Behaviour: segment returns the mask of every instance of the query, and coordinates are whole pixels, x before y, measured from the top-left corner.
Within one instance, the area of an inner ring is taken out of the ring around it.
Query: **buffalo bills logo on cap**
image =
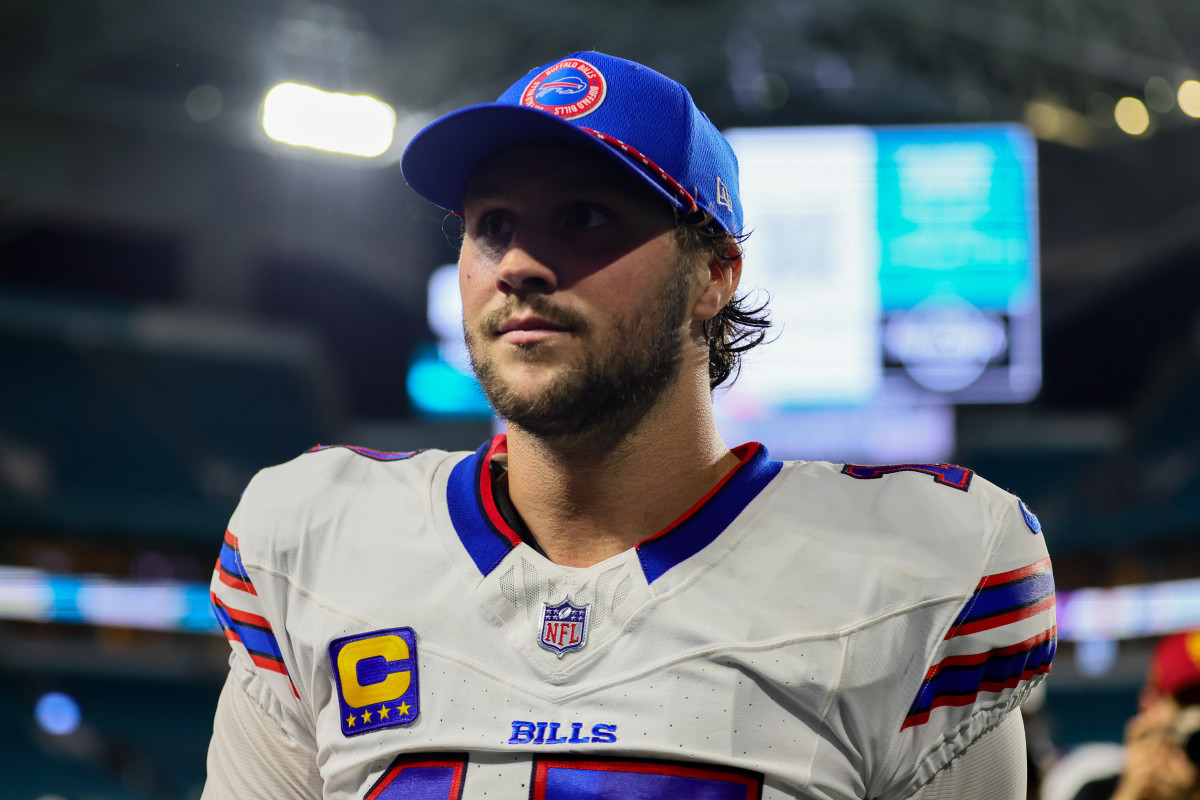
[[[600,71],[590,64],[579,59],[570,58],[560,61],[544,70],[528,84],[521,96],[521,105],[547,111],[565,119],[575,119],[594,111],[606,97],[606,81]]]

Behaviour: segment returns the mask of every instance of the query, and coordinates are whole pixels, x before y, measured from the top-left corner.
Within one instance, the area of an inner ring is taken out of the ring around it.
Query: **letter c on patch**
[[[372,658],[382,658],[388,662],[406,661],[410,656],[409,646],[400,636],[392,634],[349,642],[342,647],[337,657],[337,666],[342,693],[346,703],[359,709],[377,703],[388,702],[400,697],[408,690],[411,680],[411,671],[403,670],[389,673],[382,681],[364,686],[359,683],[358,665],[361,661]]]

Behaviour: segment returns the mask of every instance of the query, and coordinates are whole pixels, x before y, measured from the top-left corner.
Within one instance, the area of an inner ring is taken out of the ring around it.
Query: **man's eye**
[[[569,227],[582,229],[597,227],[608,223],[612,220],[609,215],[595,206],[588,204],[579,204],[571,208],[568,213],[567,222]]]
[[[478,224],[478,230],[481,235],[490,238],[502,237],[508,235],[511,230],[511,221],[504,215],[499,213],[491,212],[482,217]]]

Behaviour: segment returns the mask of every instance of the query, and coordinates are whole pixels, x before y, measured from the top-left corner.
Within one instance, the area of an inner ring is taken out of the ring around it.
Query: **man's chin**
[[[510,377],[514,380],[523,379],[522,372],[528,372],[569,368],[568,360],[572,356],[559,340],[546,340],[537,342],[520,344],[502,343],[493,353],[492,361],[506,378]]]
[[[524,405],[535,403],[549,393],[556,393],[556,388],[562,385],[572,371],[568,366],[553,362],[545,363],[526,363],[506,364],[494,373],[494,383],[497,393],[502,394]]]
[[[570,370],[545,368],[533,370],[516,370],[505,373],[502,379],[480,381],[494,410],[509,423],[541,436],[556,438],[569,433],[579,433],[585,431],[595,423],[596,413],[584,410],[589,406],[582,387],[568,377]]]

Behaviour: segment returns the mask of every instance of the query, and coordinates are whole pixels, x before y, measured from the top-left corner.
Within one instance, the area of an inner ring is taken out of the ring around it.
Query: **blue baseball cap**
[[[429,124],[412,139],[402,156],[401,168],[406,181],[419,194],[442,208],[460,215],[469,180],[484,160],[505,149],[522,146],[572,145],[588,148],[609,156],[686,214],[701,210],[709,213],[726,233],[739,234],[743,226],[736,158],[729,143],[696,105],[684,86],[641,64],[596,52],[577,53],[533,70],[503,93],[495,102],[470,106],[450,113]]]

